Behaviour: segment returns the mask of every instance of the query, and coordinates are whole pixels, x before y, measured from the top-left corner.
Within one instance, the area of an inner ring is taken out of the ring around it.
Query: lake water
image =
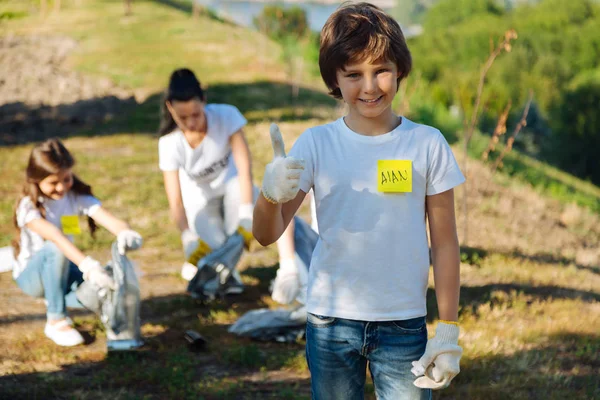
[[[281,5],[285,8],[296,6],[303,8],[306,12],[310,28],[314,31],[320,31],[327,19],[339,6],[342,2],[334,4],[322,4],[310,2],[306,3],[302,2],[286,3],[279,1],[267,1],[263,2],[251,1],[204,0],[196,0],[198,4],[207,7],[215,12],[220,16],[231,20],[242,26],[253,27],[253,18],[261,13],[262,9],[267,5]]]

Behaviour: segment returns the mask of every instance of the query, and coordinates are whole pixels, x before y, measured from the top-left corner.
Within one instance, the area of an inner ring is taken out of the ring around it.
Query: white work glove
[[[116,285],[112,277],[110,277],[102,265],[96,260],[88,256],[79,264],[79,269],[82,271],[84,280],[88,281],[93,284],[101,288],[106,288],[114,290],[116,289]]]
[[[250,246],[254,238],[252,234],[252,227],[254,204],[241,204],[238,211],[239,221],[238,233],[243,237],[244,241],[244,245],[246,249],[250,249]]]
[[[185,259],[189,258],[191,254],[195,251],[198,246],[199,237],[193,232],[188,228],[181,233],[181,239],[184,251]]]
[[[425,352],[421,358],[417,361],[412,362],[413,367],[411,371],[414,375],[419,377],[414,381],[414,385],[421,388],[437,390],[446,388],[454,377],[460,372],[460,368],[459,363],[463,350],[458,344],[459,327],[457,325],[438,322],[435,336],[428,341]]]
[[[199,261],[212,251],[211,247],[190,230],[186,229],[182,233],[181,237],[184,249],[186,260],[182,267],[181,274],[185,280],[190,281],[195,275],[198,269],[197,266]]]
[[[238,212],[239,221],[239,225],[247,231],[252,233],[252,227],[253,215],[254,205],[250,203],[246,204],[240,204]]]
[[[135,250],[141,247],[143,240],[141,236],[138,232],[128,229],[118,232],[117,239],[117,244],[118,250],[121,255],[124,255],[126,251],[131,250]]]
[[[187,281],[191,281],[194,277],[198,271],[198,267],[186,261],[182,266],[181,272],[181,276]]]
[[[287,202],[295,198],[299,190],[299,183],[301,174],[304,169],[305,164],[304,160],[291,157],[286,157],[285,148],[281,133],[277,125],[273,123],[270,128],[271,141],[274,153],[273,161],[266,166],[262,188],[263,197],[268,201],[274,204],[283,203]]]
[[[297,254],[293,260],[292,258],[280,260],[279,268],[275,279],[273,283],[272,299],[281,304],[290,304],[297,298],[301,303],[305,303],[306,293],[301,293],[301,291],[306,291],[308,279],[308,272],[306,267]]]

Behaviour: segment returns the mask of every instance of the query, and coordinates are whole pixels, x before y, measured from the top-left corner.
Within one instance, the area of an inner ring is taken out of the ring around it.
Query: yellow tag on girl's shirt
[[[77,215],[66,215],[61,217],[62,232],[66,235],[76,235],[81,234],[81,229],[79,223],[79,219]]]
[[[412,160],[378,160],[377,176],[378,192],[384,192],[401,193],[412,192]]]

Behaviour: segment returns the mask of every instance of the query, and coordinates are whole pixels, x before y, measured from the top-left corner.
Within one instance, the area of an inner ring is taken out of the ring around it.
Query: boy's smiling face
[[[389,118],[393,99],[397,91],[397,80],[400,74],[395,63],[391,61],[373,61],[367,60],[349,63],[337,71],[337,83],[343,98],[349,107],[349,118],[366,121],[372,119]]]

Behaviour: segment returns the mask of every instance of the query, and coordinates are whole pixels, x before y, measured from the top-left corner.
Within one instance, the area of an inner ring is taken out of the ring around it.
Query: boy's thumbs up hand
[[[283,139],[280,131],[277,125],[273,123],[270,128],[271,141],[274,153],[273,161],[266,166],[262,188],[262,193],[266,200],[275,204],[288,202],[296,197],[299,189],[299,183],[301,174],[304,169],[304,160],[298,159],[291,157],[286,157]]]

